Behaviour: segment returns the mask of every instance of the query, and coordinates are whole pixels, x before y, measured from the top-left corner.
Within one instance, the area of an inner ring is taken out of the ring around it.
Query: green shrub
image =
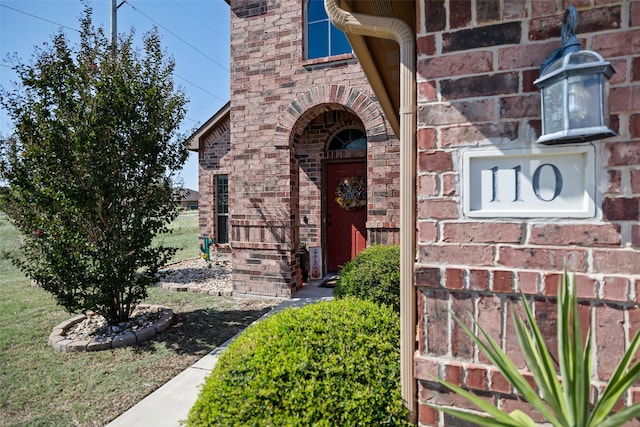
[[[391,306],[396,312],[400,312],[400,251],[398,245],[375,245],[367,248],[344,266],[340,273],[338,282],[334,294],[338,299],[347,296],[351,296],[384,304]]]
[[[221,356],[217,365],[206,382],[197,401],[191,411],[187,422],[188,426],[381,426],[406,425],[406,410],[403,405],[400,393],[399,358],[399,319],[389,308],[353,298],[345,298],[282,311],[248,328]]]

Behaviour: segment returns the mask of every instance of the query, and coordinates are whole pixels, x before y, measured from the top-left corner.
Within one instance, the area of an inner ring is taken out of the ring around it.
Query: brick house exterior
[[[564,265],[575,274],[583,325],[590,328],[595,349],[596,385],[606,382],[633,334],[640,328],[640,228],[639,221],[640,179],[640,1],[575,1],[578,12],[577,34],[583,48],[599,52],[617,71],[611,80],[611,125],[619,136],[591,143],[595,152],[595,216],[581,219],[558,216],[547,218],[472,218],[464,214],[462,202],[463,153],[488,149],[531,148],[541,132],[539,90],[533,85],[541,64],[559,44],[562,15],[567,3],[559,1],[484,1],[424,0],[416,2],[417,14],[417,196],[418,255],[415,270],[419,334],[415,356],[415,376],[418,382],[419,424],[423,426],[461,425],[427,406],[423,402],[468,407],[464,401],[434,384],[428,374],[436,375],[477,392],[509,411],[526,407],[505,381],[452,320],[449,309],[464,319],[475,318],[500,343],[520,368],[524,366],[509,309],[520,289],[525,292],[550,343],[555,350],[556,289]],[[627,404],[640,400],[638,388],[624,399]]]
[[[327,219],[327,204],[333,197],[335,183],[326,183],[328,166],[362,160],[366,166],[367,203],[365,243],[398,243],[398,141],[384,115],[355,56],[350,53],[305,60],[305,0],[231,0],[230,4],[231,20],[231,101],[191,137],[191,148],[199,151],[200,238],[210,237],[217,243],[215,176],[229,176],[229,243],[220,248],[230,248],[233,262],[233,292],[291,297],[300,286],[301,246],[321,248],[324,261],[333,255],[327,246],[327,228],[332,224]],[[366,149],[328,151],[327,146],[336,134],[345,129],[355,129],[366,133]]]
[[[373,40],[394,32],[366,26],[367,16],[349,17],[351,13],[397,18],[415,30],[416,100],[409,100],[416,110],[416,146],[411,157],[417,163],[416,184],[415,225],[401,230],[401,240],[416,231],[416,257],[408,287],[415,289],[417,319],[415,333],[408,327],[410,340],[417,337],[413,354],[413,377],[418,389],[406,400],[420,426],[466,425],[429,407],[426,402],[472,409],[466,401],[435,383],[431,376],[444,378],[473,392],[509,411],[519,408],[532,412],[453,320],[452,311],[472,327],[472,318],[491,334],[520,368],[526,366],[518,348],[510,306],[522,313],[517,303],[520,289],[526,294],[552,348],[555,343],[556,312],[555,299],[559,278],[565,265],[576,275],[582,325],[591,328],[595,367],[594,390],[605,383],[633,334],[640,329],[640,250],[639,227],[640,113],[640,1],[575,1],[578,12],[578,35],[584,49],[596,50],[618,70],[611,80],[610,105],[611,125],[619,136],[594,142],[543,148],[552,156],[569,149],[581,149],[595,153],[584,167],[596,171],[588,180],[593,213],[581,216],[528,214],[474,215],[467,209],[468,187],[475,184],[465,177],[471,156],[517,149],[526,153],[542,150],[535,141],[541,135],[540,92],[533,83],[540,73],[540,64],[559,46],[560,27],[567,2],[551,0],[526,1],[422,0],[412,2],[415,16],[400,8],[404,2],[326,0],[343,11],[331,16],[337,26],[344,28],[355,47],[364,37],[366,48],[354,48],[359,58],[377,55]],[[623,405],[640,401],[640,389],[634,388],[623,398]],[[394,93],[397,80],[374,87],[377,93]],[[382,67],[374,66],[385,78],[388,74]],[[411,142],[400,135],[402,148]],[[388,116],[399,113],[384,109]]]
[[[640,0],[575,0],[579,19],[577,33],[583,48],[598,52],[615,67],[610,94],[611,126],[618,136],[568,147],[590,147],[594,213],[580,218],[560,215],[473,216],[465,208],[465,158],[484,151],[535,150],[541,133],[540,92],[532,82],[540,76],[540,65],[560,44],[560,26],[567,2],[558,0],[328,0],[346,11],[398,18],[415,31],[415,100],[411,100],[416,119],[414,160],[415,222],[406,230],[398,230],[397,184],[398,143],[392,135],[400,114],[397,102],[398,74],[367,58],[381,58],[376,35],[359,33],[355,25],[345,30],[363,69],[350,56],[331,61],[305,61],[303,49],[302,0],[232,1],[232,87],[229,162],[231,181],[230,215],[234,253],[234,286],[241,292],[289,295],[295,291],[299,260],[296,244],[323,245],[323,198],[322,169],[329,160],[321,142],[346,120],[360,120],[367,133],[368,243],[392,241],[415,230],[415,263],[412,256],[408,292],[414,295],[416,321],[409,326],[412,372],[411,396],[407,402],[418,426],[461,426],[425,403],[470,407],[467,402],[437,385],[429,375],[439,376],[475,392],[509,411],[518,408],[532,412],[451,318],[451,311],[470,324],[473,318],[489,332],[520,367],[525,367],[515,334],[510,306],[522,311],[516,302],[521,289],[528,298],[552,348],[555,344],[556,289],[564,267],[575,273],[583,326],[590,327],[594,348],[595,386],[603,386],[634,333],[640,329],[640,39]],[[622,403],[640,402],[640,388],[633,388]],[[546,147],[548,154],[562,148]],[[209,167],[201,160],[201,172]],[[201,197],[206,197],[201,180]]]
[[[221,239],[216,238],[216,228],[215,224],[216,210],[216,177],[220,175],[230,175],[232,168],[230,149],[230,103],[227,103],[191,136],[191,150],[198,150],[199,164],[199,203],[199,233],[201,238],[208,237],[212,238],[216,243]],[[217,246],[225,250],[225,244]]]

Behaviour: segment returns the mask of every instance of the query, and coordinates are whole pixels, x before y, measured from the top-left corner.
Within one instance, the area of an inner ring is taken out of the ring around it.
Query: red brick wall
[[[468,408],[467,402],[435,385],[429,374],[445,378],[473,391],[509,410],[527,406],[515,399],[512,389],[453,321],[450,309],[469,324],[475,318],[520,366],[525,366],[518,347],[509,308],[521,289],[526,293],[550,343],[554,345],[556,307],[553,302],[563,266],[576,273],[583,326],[590,326],[596,350],[595,369],[599,381],[606,381],[633,333],[640,328],[640,309],[635,306],[640,290],[640,114],[640,1],[577,1],[579,19],[577,33],[584,49],[596,50],[612,63],[617,72],[611,79],[611,120],[618,137],[594,142],[596,157],[596,217],[587,219],[552,218],[544,219],[511,218],[473,219],[464,215],[461,203],[461,160],[463,151],[485,148],[527,147],[534,144],[540,133],[540,97],[532,82],[539,76],[539,65],[559,44],[560,27],[566,2],[511,0],[507,1],[419,0],[418,4],[418,255],[415,274],[418,297],[418,348],[415,358],[416,377],[419,383],[419,421],[422,426],[462,425],[425,406],[425,401]],[[627,395],[626,402],[638,399]]]
[[[290,296],[298,286],[299,268],[298,246],[301,242],[313,247],[322,241],[322,168],[325,161],[324,146],[338,125],[353,122],[365,130],[369,140],[367,154],[370,173],[368,189],[369,212],[368,219],[369,234],[380,240],[392,241],[397,234],[398,222],[397,202],[399,181],[397,173],[398,143],[374,98],[372,91],[356,59],[350,53],[332,59],[304,60],[303,0],[231,0],[231,151],[233,162],[230,183],[230,210],[231,244],[233,251],[233,280],[235,292]],[[381,167],[378,157],[387,155],[388,159]]]
[[[199,238],[210,237],[217,243],[216,234],[216,207],[215,203],[216,199],[216,175],[229,175],[232,169],[230,150],[230,145],[229,120],[225,119],[208,133],[203,136],[200,141],[199,160]]]

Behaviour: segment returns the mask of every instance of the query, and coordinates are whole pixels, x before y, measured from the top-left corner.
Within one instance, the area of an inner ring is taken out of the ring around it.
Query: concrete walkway
[[[186,420],[190,409],[195,402],[200,391],[200,387],[216,364],[219,356],[237,336],[236,335],[165,384],[110,423],[107,427],[176,427],[180,426],[180,422]],[[297,307],[323,300],[332,299],[333,289],[320,287],[321,280],[308,282],[292,299],[285,300],[273,310],[266,314],[262,318],[266,317],[277,311],[290,307]]]

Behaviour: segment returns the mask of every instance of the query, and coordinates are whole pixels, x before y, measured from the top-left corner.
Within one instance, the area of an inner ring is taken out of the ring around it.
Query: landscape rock
[[[112,348],[112,337],[96,337],[88,343],[87,348],[86,346],[87,351],[96,351],[107,350]]]
[[[153,326],[150,326],[143,328],[135,332],[135,334],[137,342],[140,342],[144,340],[148,339],[157,335],[157,331],[155,327]]]
[[[212,260],[208,262],[200,258],[187,259],[179,262],[167,265],[165,269],[160,273],[160,285],[162,289],[177,292],[183,292],[188,291],[202,293],[206,293],[217,296],[232,296],[232,283],[231,279],[232,267],[230,255],[222,253],[212,254]]]
[[[128,331],[124,333],[117,336],[113,338],[112,344],[112,348],[117,348],[125,346],[129,346],[136,343],[136,335],[132,332]]]
[[[94,313],[75,317],[60,324],[55,327],[49,337],[48,344],[57,350],[65,352],[92,351],[97,351],[131,345],[153,337],[162,331],[168,329],[173,319],[173,312],[168,308],[156,305],[142,304],[134,311],[130,320],[117,325],[109,326],[103,317]]]

